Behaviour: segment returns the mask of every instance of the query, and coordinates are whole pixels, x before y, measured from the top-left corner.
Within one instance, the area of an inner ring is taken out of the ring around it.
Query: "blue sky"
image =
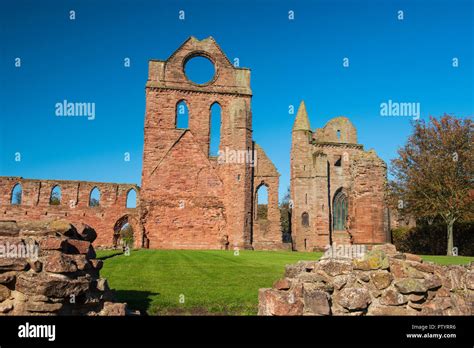
[[[240,66],[251,68],[252,104],[254,138],[265,150],[281,172],[280,193],[284,192],[289,184],[289,152],[291,144],[291,128],[295,116],[288,113],[289,105],[298,106],[301,100],[305,100],[312,128],[321,127],[331,118],[342,115],[349,117],[358,129],[359,142],[367,149],[372,148],[388,163],[410,132],[410,117],[380,117],[380,103],[390,100],[401,102],[419,102],[422,118],[450,113],[463,117],[474,115],[473,22],[473,2],[468,0],[350,1],[325,0],[251,1],[87,1],[8,1],[0,3],[0,175],[41,178],[140,183],[143,145],[144,91],[148,59],[166,59],[189,35],[202,39],[212,35],[230,59],[239,58]],[[96,103],[96,116],[93,122],[84,117],[55,117],[55,104],[64,101]],[[179,10],[185,10],[185,21],[178,20]],[[397,20],[398,10],[404,11],[404,21]],[[77,12],[75,21],[69,19],[69,10]],[[453,68],[451,60],[458,57],[459,67]],[[342,67],[344,57],[349,58],[349,68]],[[288,20],[289,10],[294,10],[295,20]],[[128,69],[123,64],[126,57],[132,61]],[[21,68],[15,67],[15,58],[21,58]],[[20,153],[22,161],[15,161],[15,153]],[[123,161],[127,151],[131,161]]]

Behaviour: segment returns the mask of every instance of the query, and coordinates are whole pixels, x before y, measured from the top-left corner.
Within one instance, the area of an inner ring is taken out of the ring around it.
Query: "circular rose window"
[[[187,78],[192,82],[199,85],[206,84],[212,81],[214,77],[215,73],[215,69],[214,65],[208,58],[201,56],[195,56],[188,60],[185,64],[184,68],[184,72]]]

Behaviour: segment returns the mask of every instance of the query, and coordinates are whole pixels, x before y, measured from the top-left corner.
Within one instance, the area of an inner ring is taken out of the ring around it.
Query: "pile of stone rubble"
[[[96,237],[96,233],[93,229],[86,225],[74,227],[69,222],[62,220],[53,220],[49,221],[34,221],[28,222],[0,221],[0,315],[121,315],[132,314],[127,309],[126,304],[113,302],[113,292],[109,289],[106,279],[99,278],[99,271],[102,266],[102,261],[96,258],[92,243]]]
[[[469,265],[455,265],[445,266],[423,261],[418,255],[399,253],[392,244],[375,246],[361,258],[346,258],[324,257],[319,261],[301,261],[294,265],[287,266],[284,278],[277,281],[272,288],[259,289],[259,315],[474,315],[474,261]]]

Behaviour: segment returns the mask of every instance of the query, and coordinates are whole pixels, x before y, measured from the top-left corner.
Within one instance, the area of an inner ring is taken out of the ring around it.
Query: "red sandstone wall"
[[[142,182],[140,193],[140,207],[136,209],[127,209],[125,204],[127,191],[132,188],[139,189],[134,185],[99,183],[76,181],[30,180],[19,178],[2,178],[0,196],[1,220],[40,219],[65,217],[73,223],[85,222],[98,232],[96,246],[113,246],[114,234],[125,222],[130,222],[135,232],[136,247],[195,249],[252,248],[252,217],[254,169],[251,163],[245,162],[219,164],[216,158],[209,157],[210,133],[210,109],[215,102],[221,106],[220,150],[249,151],[253,150],[250,75],[249,69],[234,67],[212,37],[200,41],[192,37],[187,40],[165,61],[152,60],[149,64],[149,74],[146,86],[146,106]],[[281,236],[278,206],[278,173],[268,158],[264,155],[257,179],[271,186],[269,222],[265,228],[258,227],[254,237],[256,248],[274,248],[281,243]],[[214,80],[200,86],[187,79],[184,72],[185,63],[195,56],[204,56],[211,60],[216,70]],[[185,101],[189,111],[188,129],[176,129],[176,107],[180,101]],[[23,183],[23,203],[18,206],[9,205],[12,187],[18,182]],[[62,187],[62,200],[59,206],[49,205],[51,189],[58,184]],[[94,186],[101,190],[101,203],[99,207],[88,207],[89,195]],[[264,168],[273,168],[269,177]]]
[[[149,78],[146,88],[146,114],[141,197],[142,219],[151,248],[208,249],[224,248],[223,240],[228,240],[228,247],[250,248],[252,195],[252,169],[247,163],[217,165],[215,159],[209,158],[209,138],[210,108],[216,101],[221,107],[220,149],[252,150],[250,72],[246,69],[234,68],[211,37],[201,41],[191,37],[165,61],[150,61]],[[205,56],[213,62],[216,72],[214,80],[204,85],[197,85],[186,78],[183,68],[187,60],[196,55]],[[189,115],[188,130],[176,129],[176,106],[182,99],[187,103]]]
[[[254,203],[253,242],[252,244],[255,250],[265,250],[280,249],[283,247],[278,194],[279,184],[279,174],[274,165],[269,159],[262,148],[256,143],[254,147],[257,159],[254,174]],[[266,185],[268,194],[267,215],[267,219],[257,219],[256,209],[258,204],[257,199],[257,191],[261,185]]]
[[[20,177],[0,177],[0,221],[16,220],[14,221],[47,220],[58,218],[66,219],[73,224],[85,223],[95,229],[97,233],[97,238],[94,242],[94,246],[113,247],[114,227],[118,220],[126,216],[134,231],[135,247],[142,247],[142,229],[138,220],[138,208],[126,208],[127,193],[134,188],[137,193],[137,203],[139,199],[139,187],[132,184],[123,184],[57,180],[42,180],[24,179]],[[17,183],[22,184],[22,201],[20,205],[11,205],[12,190]],[[89,201],[90,193],[95,186],[100,190],[100,205],[96,207],[89,207]],[[50,205],[51,190],[58,185],[61,189],[61,201],[59,205]]]
[[[354,178],[354,182],[350,195],[353,199],[349,206],[349,210],[351,218],[349,227],[354,239],[354,243],[383,243],[387,241],[387,233],[386,228],[388,228],[387,222],[385,198],[384,194],[386,174],[386,167],[382,160],[378,158],[374,151],[360,153],[351,164],[351,171]]]
[[[299,251],[321,249],[331,243],[384,243],[386,239],[387,220],[384,198],[384,192],[386,176],[386,164],[372,151],[366,152],[361,145],[357,144],[357,131],[347,118],[339,117],[329,121],[325,127],[316,130],[314,134],[309,129],[309,122],[302,117],[306,116],[305,110],[300,115],[292,134],[291,167],[291,196],[293,201],[292,222],[292,233],[294,248]],[[342,190],[348,196],[348,214],[347,229],[342,231],[331,231],[333,200],[338,190]],[[309,215],[309,227],[302,226],[302,215],[306,211]],[[340,166],[335,165],[340,159]],[[340,138],[336,137],[339,130]]]

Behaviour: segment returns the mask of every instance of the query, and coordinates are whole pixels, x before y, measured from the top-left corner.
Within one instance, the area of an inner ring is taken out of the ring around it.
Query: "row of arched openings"
[[[17,183],[13,188],[11,194],[11,205],[21,205],[23,197],[23,191],[21,183]],[[52,189],[50,194],[49,205],[61,205],[62,195],[61,189],[59,185],[55,185]],[[89,207],[95,207],[100,205],[100,199],[101,193],[99,187],[94,187],[91,191],[89,197]],[[132,188],[127,193],[126,208],[136,208],[137,204],[137,194],[136,190]]]
[[[210,108],[209,140],[209,156],[217,156],[218,154],[220,142],[221,124],[221,112],[222,110],[220,105],[218,102],[214,102]],[[177,103],[176,107],[176,111],[175,128],[180,129],[189,129],[189,110],[186,101],[182,100]]]
[[[347,221],[348,211],[348,203],[346,194],[340,188],[336,193],[333,200],[333,214],[332,218],[333,222],[333,229],[337,231],[345,230]],[[301,216],[301,225],[305,227],[310,227],[309,215],[307,212],[303,212]]]

